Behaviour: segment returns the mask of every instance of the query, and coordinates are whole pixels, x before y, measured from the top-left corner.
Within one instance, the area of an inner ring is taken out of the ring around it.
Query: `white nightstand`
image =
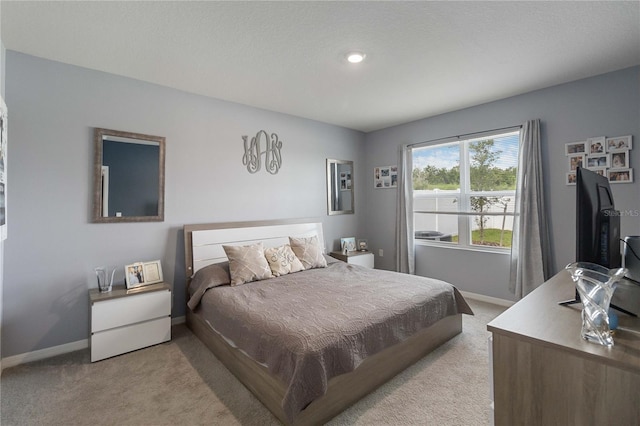
[[[347,263],[352,264],[363,266],[371,268],[374,268],[374,256],[372,252],[366,251],[353,251],[349,252],[345,255],[340,252],[331,252],[330,255],[335,258]]]
[[[91,314],[91,362],[92,362],[171,340],[171,289],[168,283],[157,283],[128,290],[123,286],[115,286],[111,292],[101,294],[96,288],[89,291]]]

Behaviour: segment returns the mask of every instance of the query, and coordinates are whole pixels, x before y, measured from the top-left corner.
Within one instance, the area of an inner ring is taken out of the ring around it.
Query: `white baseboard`
[[[488,303],[490,303],[501,306],[507,307],[511,307],[516,302],[512,301],[483,295],[464,291],[459,292],[466,298]]]
[[[89,343],[88,339],[84,339],[78,341],[56,346],[8,357],[2,359],[2,369],[4,369],[26,363],[40,360],[75,351],[85,349],[89,347]]]
[[[0,365],[1,370],[11,367],[26,363],[40,360],[88,348],[89,346],[89,339],[84,339],[79,341],[78,341],[56,346],[8,357],[2,359]],[[180,317],[176,317],[171,320],[172,325],[176,325],[185,323],[186,319],[185,315]]]

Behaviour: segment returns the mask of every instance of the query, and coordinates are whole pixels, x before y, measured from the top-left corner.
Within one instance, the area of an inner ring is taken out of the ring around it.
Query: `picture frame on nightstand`
[[[368,243],[366,239],[359,239],[358,241],[357,248],[358,246],[358,251],[362,251],[363,252],[368,251]]]
[[[141,262],[137,262],[129,265],[125,265],[125,280],[126,288],[130,289],[146,285],[144,273],[144,264]]]
[[[341,238],[341,242],[340,246],[342,251],[344,251],[351,252],[356,250],[356,244],[355,237],[344,237],[346,238]]]
[[[152,284],[156,283],[163,282],[163,276],[162,272],[161,263],[159,259],[154,261],[148,262],[143,263],[143,271],[145,279],[145,284]]]

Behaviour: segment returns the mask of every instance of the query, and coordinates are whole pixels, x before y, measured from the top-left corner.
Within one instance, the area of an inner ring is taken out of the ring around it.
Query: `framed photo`
[[[613,169],[621,169],[629,167],[629,150],[624,151],[616,152],[611,153],[610,167]]]
[[[344,251],[345,249],[350,252],[356,250],[356,244],[355,237],[347,237],[345,238],[341,238],[341,250]]]
[[[595,154],[593,155],[588,155],[586,158],[586,168],[591,169],[602,167],[609,167],[610,163],[610,154]]]
[[[583,154],[572,154],[574,155],[569,155],[568,158],[569,170],[575,172],[578,167],[583,167],[585,163],[585,157],[587,157]]]
[[[617,170],[609,169],[608,172],[608,178],[611,183],[633,183],[633,170],[629,168],[630,169],[615,169]]]
[[[129,265],[125,265],[125,278],[126,288],[129,289],[138,287],[143,286],[147,284],[145,280],[144,271],[144,264],[141,262],[137,262]]]
[[[397,188],[398,178],[398,171],[397,166],[382,166],[374,168],[374,188]]]
[[[358,251],[368,251],[368,244],[366,239],[360,239],[359,238],[357,248],[358,246]]]
[[[590,170],[598,174],[603,176],[608,177],[607,172],[608,168],[606,167],[593,167],[595,168],[590,168]]]
[[[577,177],[575,170],[574,172],[570,172],[566,174],[566,184],[569,185],[576,185]]]
[[[611,138],[607,138],[605,143],[607,152],[617,152],[624,151],[632,149],[632,137],[630,134],[629,136],[615,137]]]
[[[586,154],[586,141],[581,141],[577,142],[573,142],[567,143],[565,145],[565,155],[580,154]]]
[[[155,261],[143,263],[143,273],[145,281],[145,284],[151,284],[158,283],[163,281],[163,277],[160,259]]]
[[[606,152],[605,137],[587,138],[587,145],[588,151],[587,153],[592,155],[595,154],[603,154]]]
[[[340,190],[343,191],[351,190],[352,185],[351,184],[351,173],[349,172],[340,172]]]

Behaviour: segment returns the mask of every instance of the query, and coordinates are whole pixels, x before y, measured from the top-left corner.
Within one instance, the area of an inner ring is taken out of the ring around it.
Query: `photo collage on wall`
[[[382,166],[374,168],[374,188],[397,188],[398,180],[398,169],[395,165],[393,166]]]
[[[632,135],[627,136],[613,137],[596,137],[590,138],[585,141],[571,142],[565,144],[565,154],[567,157],[568,171],[566,175],[566,185],[576,185],[576,169],[580,166],[607,177],[610,183],[633,183],[633,170],[630,165],[630,154],[632,147]]]

